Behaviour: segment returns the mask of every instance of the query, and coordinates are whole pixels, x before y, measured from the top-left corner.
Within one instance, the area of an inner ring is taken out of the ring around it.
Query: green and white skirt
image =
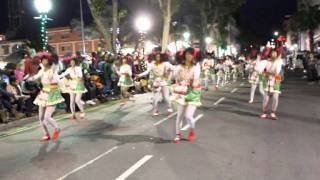
[[[202,91],[201,88],[191,89],[193,88],[187,87],[188,88],[177,86],[172,94],[171,99],[170,97],[171,101],[177,104],[186,106],[187,105],[201,106],[201,95]]]
[[[53,106],[61,103],[64,102],[64,98],[62,97],[61,93],[57,84],[53,84],[51,85],[44,85],[42,89],[35,100],[34,103],[36,105],[44,107],[49,106]]]
[[[130,87],[134,86],[133,80],[130,76],[126,76],[122,75],[119,80],[118,85],[118,86],[123,87]]]
[[[263,87],[266,93],[279,93],[280,95],[281,91],[281,79],[277,79],[275,76],[271,75],[269,76],[264,76],[264,79],[262,79]]]
[[[82,79],[78,78],[74,79],[73,78],[70,82],[69,93],[86,93],[87,91],[84,85],[84,83]]]

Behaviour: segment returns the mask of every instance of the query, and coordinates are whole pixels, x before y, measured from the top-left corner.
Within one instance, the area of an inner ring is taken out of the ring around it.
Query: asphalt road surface
[[[42,134],[37,122],[4,132],[0,132],[0,180],[53,180],[57,179],[76,180],[166,180],[320,180],[320,85],[309,86],[302,80],[292,77],[285,82],[279,105],[279,121],[263,120],[259,118],[261,111],[261,96],[257,95],[254,104],[248,104],[250,85],[244,81],[225,86],[218,91],[211,90],[203,95],[203,106],[197,110],[196,115],[197,120],[196,129],[197,139],[193,142],[184,141],[178,145],[171,142],[174,137],[174,124],[176,113],[169,115],[163,114],[158,117],[151,117],[150,95],[141,95],[136,97],[136,102],[127,102],[124,106],[105,104],[90,110],[87,114],[87,120],[72,122],[65,116],[59,117],[59,123],[62,128],[61,138],[47,143],[39,142]],[[184,138],[189,131],[184,131]]]

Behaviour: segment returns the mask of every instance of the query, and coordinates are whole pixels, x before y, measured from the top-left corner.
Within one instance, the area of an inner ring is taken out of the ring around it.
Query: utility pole
[[[80,0],[80,9],[81,23],[81,27],[82,41],[82,46],[83,54],[86,54],[85,38],[84,33],[84,24],[83,15],[83,11],[82,0]]]

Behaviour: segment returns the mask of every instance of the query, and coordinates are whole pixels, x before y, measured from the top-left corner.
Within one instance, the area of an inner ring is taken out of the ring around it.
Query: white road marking
[[[115,179],[118,180],[124,180],[126,179],[139,168],[154,156],[151,155],[147,155],[145,156],[141,159],[128,169],[122,174],[117,178]]]
[[[214,103],[214,105],[218,105],[220,103],[224,100],[225,100],[225,97],[220,98],[219,100]]]
[[[239,89],[235,88],[230,92],[232,93],[234,93]]]
[[[197,121],[203,117],[203,114],[199,114],[194,120],[195,122],[194,123],[198,122]],[[190,125],[188,124],[186,125],[180,130],[184,131],[188,130],[190,127]]]
[[[244,83],[241,83],[240,86],[244,86]]]
[[[114,147],[100,155],[84,164],[71,171],[63,176],[57,179],[57,180],[61,180],[65,179],[69,176],[84,168],[98,160],[107,155],[118,148],[118,146],[116,146]]]
[[[154,126],[157,126],[164,122],[173,117],[178,113],[176,112],[173,113],[167,117],[163,119],[158,121],[159,122],[154,123]]]

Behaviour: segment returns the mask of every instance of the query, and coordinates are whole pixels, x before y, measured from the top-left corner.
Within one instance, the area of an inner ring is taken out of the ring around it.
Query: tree
[[[163,22],[163,28],[161,44],[162,49],[162,53],[166,51],[167,50],[167,46],[169,43],[170,32],[171,22],[172,17],[175,12],[179,9],[180,5],[180,0],[158,0],[158,3],[162,14]]]
[[[293,20],[291,26],[292,30],[307,32],[309,37],[309,39],[310,51],[313,52],[314,50],[314,34],[315,30],[319,27],[320,23],[320,5],[315,5],[311,6],[310,4],[303,4],[300,10],[296,12],[297,13],[293,16]]]
[[[99,31],[101,33],[108,48],[110,48],[110,51],[114,53],[112,43],[111,45],[111,41],[110,30],[109,32],[110,27],[109,25],[104,23],[103,20],[102,15],[104,11],[106,8],[106,0],[87,0],[91,13]]]
[[[84,27],[84,35],[85,39],[97,39],[101,37],[101,35],[97,28],[95,24],[89,24]],[[72,19],[70,23],[72,30],[73,31],[78,32],[80,34],[82,29],[81,25],[81,21],[78,19]]]
[[[226,43],[227,37],[229,32],[227,27],[232,20],[232,14],[247,0],[189,0],[197,9],[201,17],[200,22],[201,33],[200,40],[200,47],[203,53],[205,51],[206,47],[205,39],[208,35],[208,31],[211,27],[216,33],[215,42],[218,46],[222,46]]]

